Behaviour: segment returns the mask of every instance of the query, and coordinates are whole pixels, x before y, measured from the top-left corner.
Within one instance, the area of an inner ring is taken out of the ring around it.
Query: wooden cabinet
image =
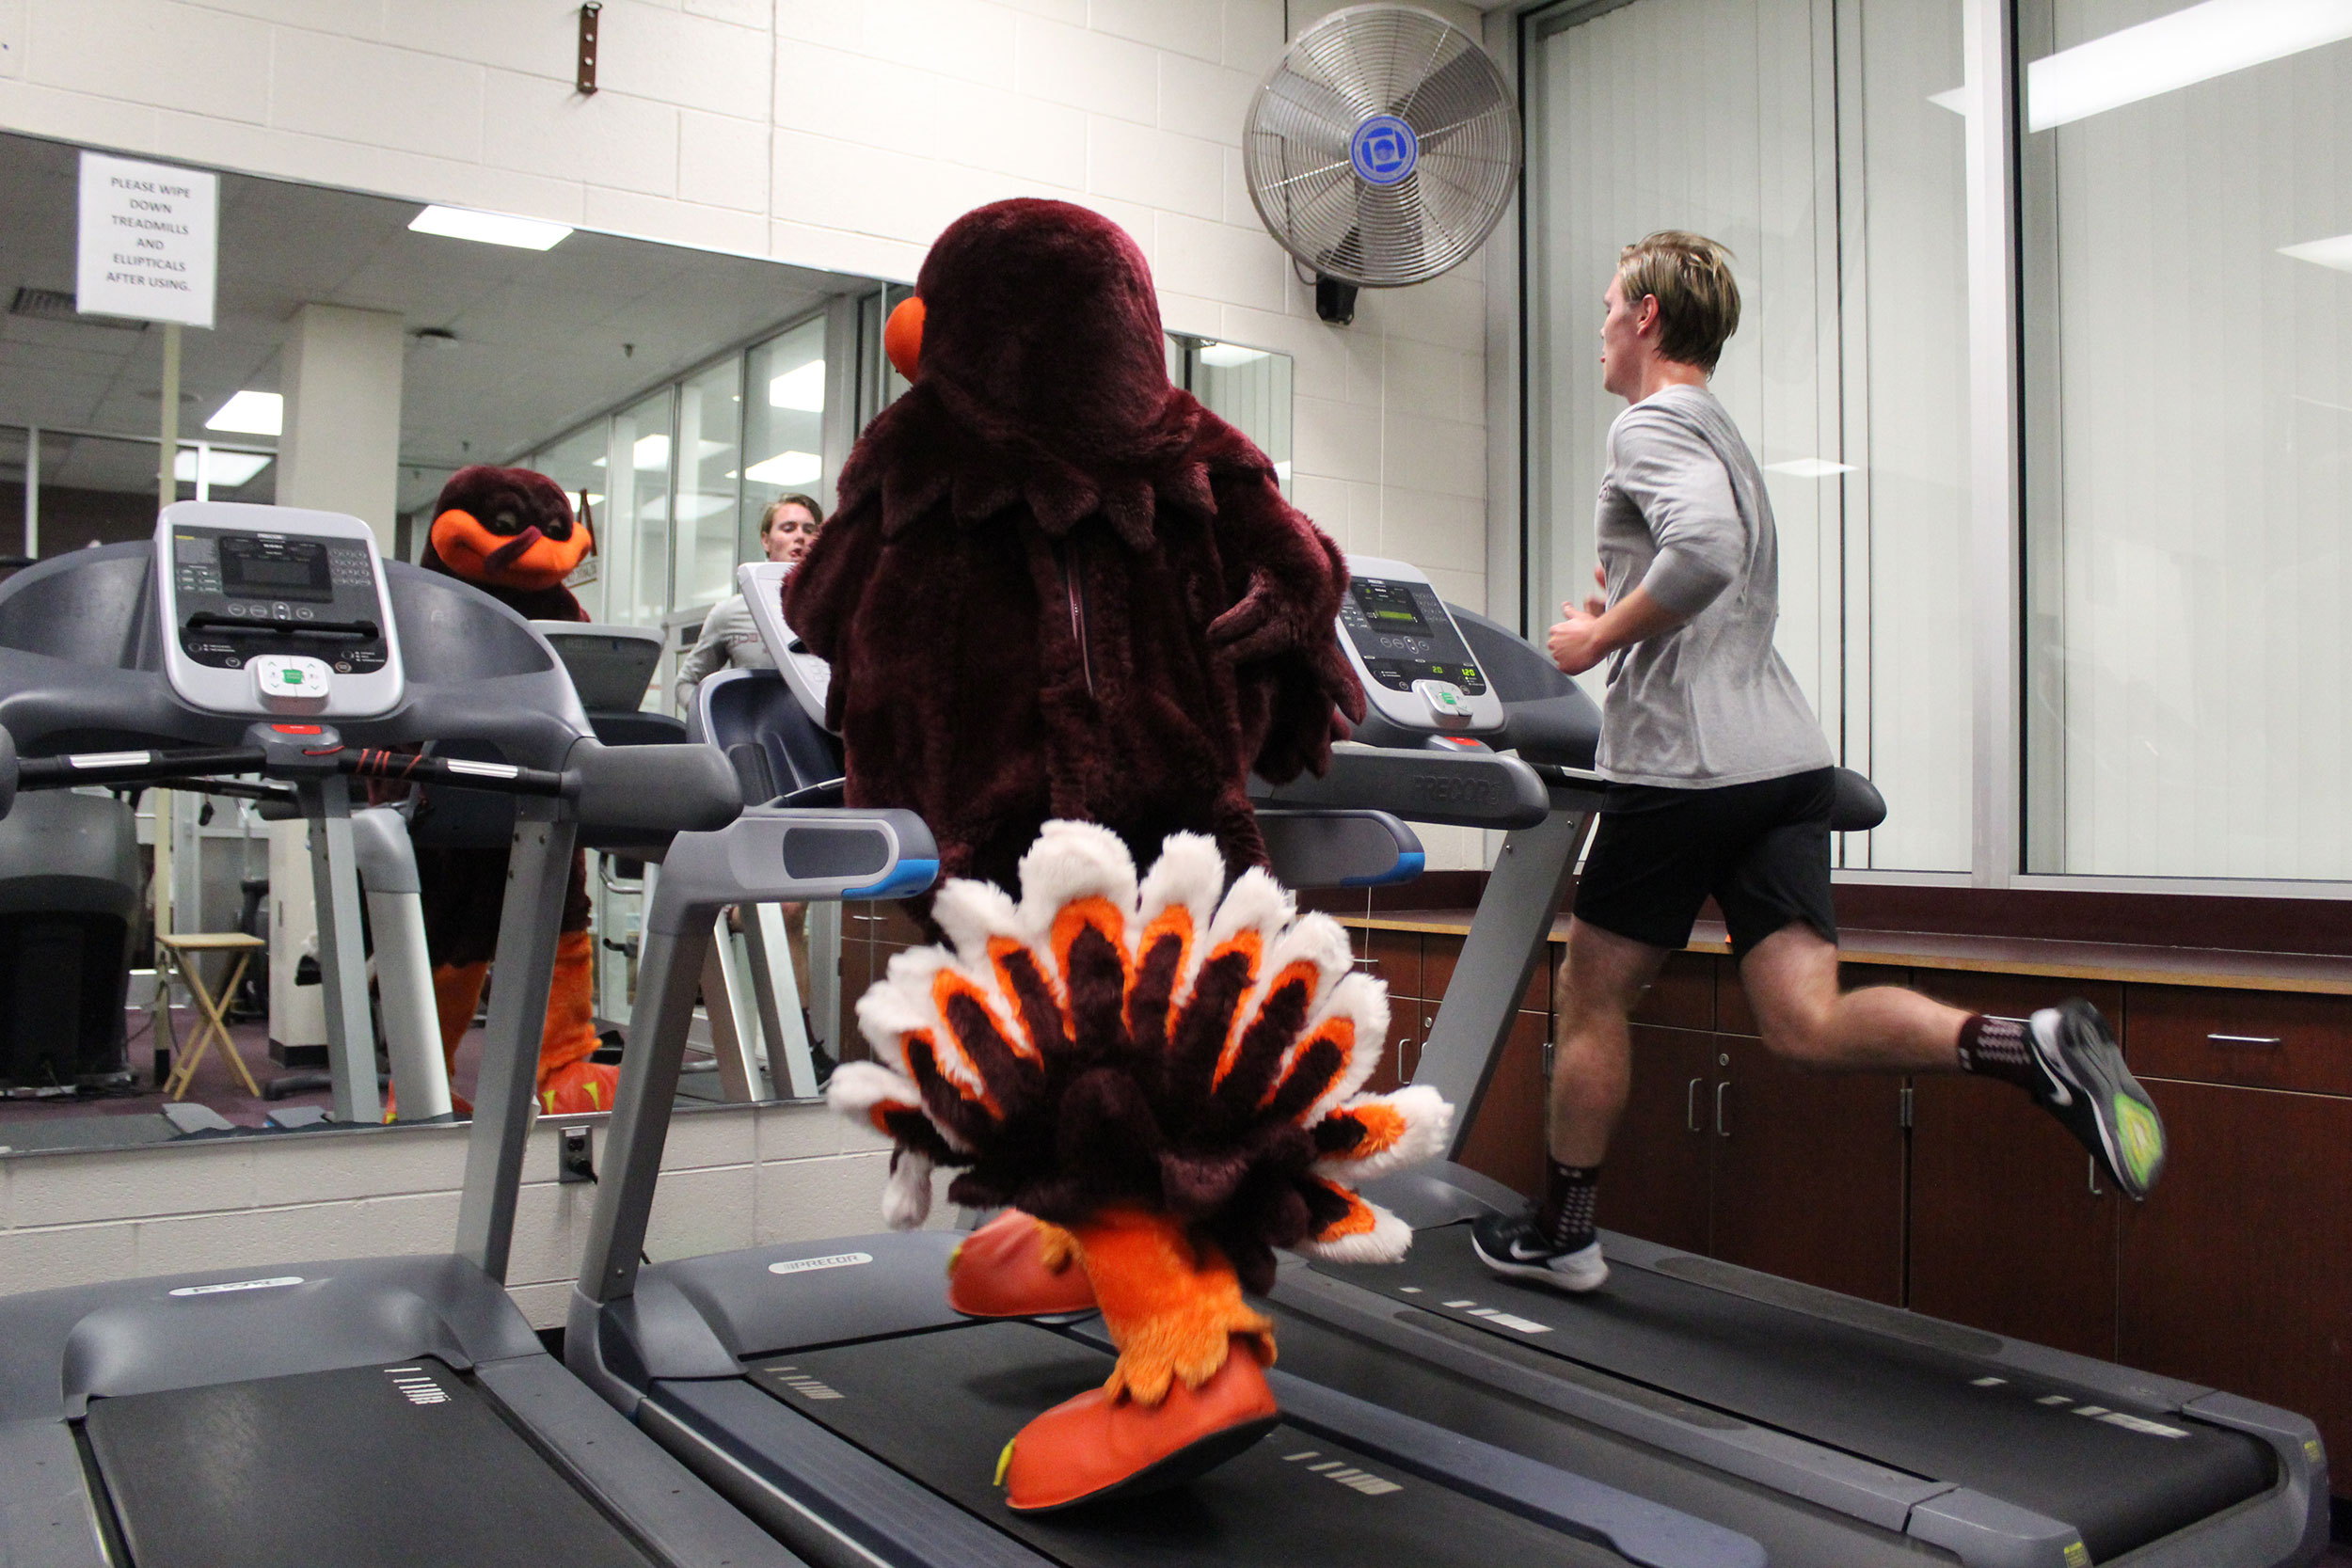
[[[1597,1223],[1602,1227],[1702,1255],[1709,1248],[1709,1203],[1713,1103],[1719,1052],[1712,1031],[1636,1024],[1632,1027],[1633,1080],[1627,1111],[1613,1138],[1597,1196]]]
[[[2316,1420],[2332,1455],[2352,1455],[2352,1099],[2143,1079],[2166,1121],[2170,1149],[2165,1179],[2143,1204],[2122,1206],[2118,1354],[2123,1363],[2202,1383],[2304,1414]],[[2340,1457],[2337,1487],[2345,1486]]]
[[[1551,1021],[1547,1013],[1519,1012],[1502,1052],[1460,1158],[1461,1163],[1532,1198],[1539,1194],[1545,1178],[1546,1063]]]
[[[1760,1040],[1718,1033],[1718,1072],[1710,1133],[1710,1254],[1730,1262],[1891,1305],[1901,1302],[1905,1156],[1899,1078],[1883,1074],[1819,1074],[1794,1070],[1769,1055]]]
[[[2094,1171],[2090,1154],[2050,1114],[2011,1085],[1980,1078],[1922,1075],[1914,1085],[1910,1197],[1909,1307],[1975,1327],[2106,1359],[2116,1357],[2116,1227],[2121,1199]],[[2019,1018],[2067,994],[2081,994],[2115,1022],[2123,1017],[2120,986],[2025,976],[1924,972],[1915,976],[1919,990],[1964,1009]]]

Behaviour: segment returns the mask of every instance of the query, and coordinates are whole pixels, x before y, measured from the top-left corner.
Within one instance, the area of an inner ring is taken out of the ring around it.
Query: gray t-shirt
[[[698,641],[680,661],[675,689],[680,707],[691,707],[699,682],[723,668],[775,668],[742,594],[737,594],[713,607],[705,620]]]
[[[1712,393],[1703,387],[1675,385],[1623,411],[1609,431],[1609,466],[1599,490],[1595,531],[1610,606],[1640,585],[1666,609],[1690,617],[1679,627],[1620,651],[1610,659],[1598,766],[1614,782],[1672,787],[1715,787],[1780,777],[1832,765],[1836,760],[1796,681],[1772,645],[1777,611],[1777,539],[1762,474],[1735,424]]]

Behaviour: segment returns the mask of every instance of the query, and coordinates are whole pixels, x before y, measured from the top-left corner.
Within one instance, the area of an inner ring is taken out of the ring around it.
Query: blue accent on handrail
[[[1417,879],[1425,870],[1425,851],[1414,850],[1400,853],[1394,865],[1386,872],[1371,877],[1344,879],[1341,885],[1346,887],[1366,887],[1397,884]]]
[[[905,897],[927,890],[937,879],[940,864],[936,859],[901,859],[887,876],[867,886],[844,891],[840,895],[844,900]]]

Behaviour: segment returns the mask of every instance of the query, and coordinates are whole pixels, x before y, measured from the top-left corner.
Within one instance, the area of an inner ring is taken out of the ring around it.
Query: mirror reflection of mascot
[[[1278,1246],[1367,1262],[1401,1256],[1410,1229],[1356,1195],[1351,1182],[1437,1152],[1451,1111],[1426,1087],[1363,1096],[1389,1023],[1384,988],[1352,967],[1345,932],[1275,884],[1245,787],[1252,769],[1277,782],[1327,765],[1337,712],[1359,719],[1363,697],[1335,641],[1345,572],[1338,547],[1284,500],[1265,454],[1168,379],[1157,304],[1144,257],[1114,223],[1073,205],[1022,198],[968,213],[937,240],[885,340],[912,388],[873,420],[842,471],[837,515],[787,586],[787,619],[832,664],[831,720],[845,739],[851,804],[914,807],[930,822],[949,877],[927,914],[946,942],[899,955],[857,1009],[875,1059],[837,1069],[831,1102],[895,1138],[886,1217],[904,1227],[926,1218],[934,1167],[954,1167],[953,1201],[1007,1212],[965,1240],[950,1267],[949,1302],[975,1316],[1030,1316],[1099,1307],[1120,1354],[1106,1384],[1036,1417],[1008,1445],[999,1476],[1014,1510],[1047,1510],[1184,1481],[1245,1449],[1275,1425],[1272,1324],[1242,1297],[1271,1287]]]
[[[470,583],[532,620],[585,621],[589,617],[564,582],[594,546],[591,519],[576,518],[566,494],[551,480],[529,469],[471,466],[453,474],[438,498],[421,565]],[[495,951],[506,880],[508,850],[501,847],[461,848],[420,846],[417,851],[424,922],[444,1054],[451,1063],[476,1012]],[[574,852],[541,1045],[536,1088],[541,1109],[550,1114],[611,1109],[618,1068],[587,1060],[596,1047],[584,855]]]

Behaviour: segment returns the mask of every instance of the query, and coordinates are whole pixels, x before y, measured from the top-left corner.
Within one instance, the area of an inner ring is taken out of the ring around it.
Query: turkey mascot
[[[1168,379],[1156,298],[1144,257],[1118,226],[1079,206],[1018,198],[972,211],[940,235],[885,339],[911,388],[871,422],[840,474],[838,512],[785,590],[787,621],[832,666],[828,718],[845,739],[849,802],[916,809],[932,828],[947,879],[924,915],[943,942],[898,955],[856,1009],[874,1059],[836,1069],[831,1103],[895,1139],[885,1216],[899,1227],[924,1221],[935,1166],[955,1167],[954,1202],[1006,1211],[963,1242],[949,1268],[948,1302],[974,1316],[1026,1316],[1098,1309],[1119,1354],[1106,1384],[1036,1416],[1007,1445],[997,1477],[1013,1510],[1046,1511],[1178,1482],[1241,1452],[1274,1427],[1272,1323],[1243,1299],[1271,1287],[1279,1246],[1361,1262],[1400,1257],[1410,1229],[1354,1193],[1351,1182],[1438,1152],[1451,1111],[1429,1088],[1364,1096],[1389,1022],[1384,988],[1352,967],[1344,931],[1278,887],[1245,788],[1252,769],[1277,782],[1327,766],[1337,720],[1364,710],[1334,633],[1346,574],[1337,546],[1284,500],[1265,454]]]
[[[564,581],[593,548],[592,522],[584,515],[576,520],[566,494],[551,479],[529,469],[471,466],[455,472],[439,495],[421,565],[476,586],[531,620],[587,621],[588,617]],[[427,943],[445,1057],[451,1060],[475,1015],[497,942],[509,857],[505,848],[420,847],[417,851]],[[594,1022],[592,955],[584,855],[574,853],[541,1044],[536,1090],[541,1109],[550,1114],[610,1110],[619,1069],[587,1060],[598,1043]]]

